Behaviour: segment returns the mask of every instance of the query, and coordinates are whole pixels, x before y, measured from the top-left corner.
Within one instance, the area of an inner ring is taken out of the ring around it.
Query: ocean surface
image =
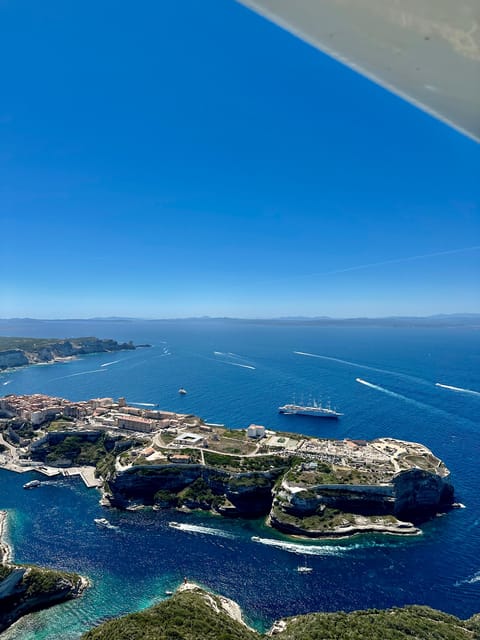
[[[43,392],[76,400],[102,396],[125,396],[129,403],[159,404],[161,408],[198,414],[207,420],[240,429],[254,422],[271,428],[328,437],[372,438],[386,436],[422,442],[443,459],[451,471],[457,500],[466,506],[424,524],[423,535],[411,538],[371,535],[333,542],[304,542],[290,539],[265,527],[261,521],[229,520],[203,514],[107,511],[98,505],[99,493],[76,480],[50,480],[34,491],[24,491],[21,486],[37,474],[15,474],[0,469],[0,508],[9,510],[9,537],[16,561],[74,570],[90,577],[93,585],[82,598],[24,618],[1,636],[3,640],[72,640],[99,621],[145,607],[166,597],[164,592],[178,587],[184,576],[238,601],[250,623],[262,630],[277,617],[315,611],[351,610],[370,607],[382,608],[413,603],[425,604],[465,618],[480,610],[480,331],[463,328],[349,328],[240,324],[220,321],[146,322],[53,322],[1,324],[1,334],[45,337],[94,336],[152,344],[150,349],[86,356],[70,362],[36,366],[0,373],[0,394]],[[336,423],[276,413],[279,405],[292,400],[293,396],[329,401],[346,415]],[[118,529],[98,529],[92,519],[106,516]],[[295,568],[306,561],[314,572],[300,575]],[[168,527],[171,520],[185,524],[183,531]],[[178,396],[178,387],[186,387],[188,395]],[[461,390],[437,387],[438,382]]]

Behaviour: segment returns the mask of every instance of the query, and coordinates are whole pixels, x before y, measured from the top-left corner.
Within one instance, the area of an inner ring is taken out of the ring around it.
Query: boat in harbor
[[[29,482],[23,485],[24,490],[25,489],[30,489],[39,487],[41,484],[42,483],[38,480],[33,480]]]
[[[325,407],[313,400],[310,405],[299,405],[294,403],[281,406],[278,409],[279,413],[282,413],[286,415],[298,415],[323,418],[337,419],[343,415],[329,406]]]

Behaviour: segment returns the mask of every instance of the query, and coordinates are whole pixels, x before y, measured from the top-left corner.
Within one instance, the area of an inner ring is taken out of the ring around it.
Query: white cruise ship
[[[307,406],[292,404],[287,404],[278,408],[279,412],[288,415],[300,415],[314,417],[336,419],[344,415],[329,407],[323,407],[315,401],[311,405]]]

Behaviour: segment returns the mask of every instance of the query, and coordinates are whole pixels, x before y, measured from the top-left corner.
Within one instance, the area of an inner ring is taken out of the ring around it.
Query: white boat
[[[42,483],[38,480],[33,480],[29,482],[23,485],[24,490],[25,489],[30,489],[39,487],[41,484]]]
[[[172,521],[168,523],[168,525],[169,527],[177,529],[181,529],[181,524],[177,522],[173,521]]]
[[[260,542],[261,540],[262,539],[258,536],[253,536],[252,535],[251,540],[255,542]]]
[[[312,567],[304,566],[298,566],[297,568],[297,572],[302,573],[310,573],[314,570],[313,569]]]
[[[343,415],[330,407],[329,404],[326,408],[314,400],[310,405],[298,405],[294,403],[283,405],[278,408],[279,413],[282,413],[288,415],[300,415],[313,417],[337,419]]]
[[[108,528],[112,527],[112,526],[109,521],[105,518],[95,518],[94,521],[97,526],[102,527]]]
[[[178,392],[181,395],[186,395],[187,393],[186,389],[184,389],[183,387],[179,389]]]

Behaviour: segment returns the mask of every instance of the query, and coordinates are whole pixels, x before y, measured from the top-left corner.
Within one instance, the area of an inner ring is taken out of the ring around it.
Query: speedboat
[[[173,521],[172,521],[168,523],[168,525],[169,527],[177,529],[181,529],[181,524],[177,522]]]
[[[41,484],[42,483],[38,480],[32,480],[23,485],[23,488],[26,489],[30,489],[39,487]]]
[[[186,395],[187,393],[186,389],[184,389],[183,387],[179,389],[178,392],[181,395]]]
[[[108,528],[112,526],[109,521],[105,518],[95,518],[94,521],[97,526],[102,527]]]
[[[300,573],[310,573],[314,570],[313,569],[312,567],[304,566],[298,566],[297,568],[297,572]]]

